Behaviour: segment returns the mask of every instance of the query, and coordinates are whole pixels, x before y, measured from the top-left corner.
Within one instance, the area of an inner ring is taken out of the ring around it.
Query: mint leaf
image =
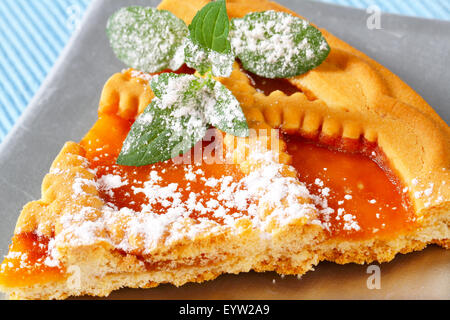
[[[185,38],[185,61],[188,66],[197,70],[201,74],[203,75],[210,71],[211,71],[214,76],[221,77],[227,77],[231,75],[233,68],[233,64],[235,60],[235,55],[231,53],[220,53],[200,45],[196,42],[192,41],[190,37]]]
[[[156,97],[162,100],[164,104],[172,104],[180,107],[185,105],[189,105],[204,114],[204,118],[207,123],[225,132],[241,137],[246,137],[250,133],[246,119],[239,102],[235,97],[232,92],[219,82],[210,78],[202,78],[191,75],[176,74],[170,73],[164,73],[153,78],[151,83],[151,87]]]
[[[230,35],[232,47],[245,69],[265,78],[288,78],[302,74],[319,66],[326,59],[331,49],[320,31],[304,20],[283,12],[270,11],[251,13],[242,18],[232,20]]]
[[[163,73],[152,78],[150,85],[156,97],[161,99],[165,105],[169,106],[176,105],[179,107],[183,105],[200,108],[201,103],[201,98],[199,92],[204,86],[205,84],[203,79],[193,75],[169,73]]]
[[[189,150],[196,143],[192,140],[199,140],[205,135],[204,131],[199,130],[197,137],[185,137],[174,134],[173,130],[169,129],[171,113],[173,110],[163,108],[160,100],[154,99],[141,116],[134,123],[125,141],[121,152],[117,160],[117,164],[128,166],[142,166],[165,161],[175,157]],[[181,119],[178,124],[182,126],[183,122]]]
[[[197,13],[189,27],[190,35],[191,40],[201,46],[215,51],[219,53],[230,53],[230,43],[228,39],[230,24],[226,8],[226,4],[225,0],[220,0],[209,3]]]
[[[153,73],[168,69],[177,70],[184,64],[184,51],[183,42],[188,33],[188,29],[185,23],[170,12],[165,10],[158,10],[154,8],[147,8],[134,6],[121,9],[111,16],[107,24],[107,34],[110,40],[111,46],[117,57],[128,66],[146,72]]]
[[[203,138],[210,124],[221,130],[237,136],[244,137],[249,135],[249,130],[245,117],[237,100],[230,91],[219,82],[213,79],[205,79],[192,75],[168,73],[164,73],[153,78],[151,82],[151,87],[156,96],[140,117],[134,123],[123,145],[122,150],[116,162],[121,165],[134,166],[140,166],[168,160],[188,151],[199,141]]]
[[[209,124],[227,133],[240,137],[249,137],[249,128],[246,119],[239,102],[235,97],[232,92],[219,82],[213,79],[206,79],[206,85],[210,93],[210,99],[205,99],[204,106],[206,118]]]
[[[122,150],[117,160],[118,165],[139,166],[147,165],[168,160],[188,151],[205,136],[208,126],[203,112],[200,97],[195,93],[203,87],[201,79],[191,75],[181,75],[170,73],[166,73],[152,79],[152,87],[156,96],[140,117],[134,123],[123,145]]]

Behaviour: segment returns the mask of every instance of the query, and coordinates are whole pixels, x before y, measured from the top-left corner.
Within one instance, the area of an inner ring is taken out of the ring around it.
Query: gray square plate
[[[145,0],[94,0],[83,22],[39,92],[18,123],[0,147],[0,197],[1,201],[0,248],[0,257],[6,253],[19,212],[26,202],[40,197],[40,187],[42,179],[64,143],[69,140],[79,141],[97,119],[97,105],[102,87],[108,77],[125,67],[114,56],[105,34],[105,26],[108,17],[120,7],[133,4],[155,6],[159,1]],[[341,266],[329,263],[321,263],[315,272],[308,273],[300,281],[295,277],[280,278],[275,273],[231,275],[222,276],[218,279],[204,284],[189,284],[177,289],[167,284],[155,289],[143,290],[124,289],[113,294],[111,298],[157,299],[177,298],[206,299],[255,299],[364,298],[431,298],[450,299],[450,252],[435,247],[431,247],[422,252],[397,257],[393,262],[381,265],[381,290],[368,290],[366,283],[368,276],[365,266],[349,265]],[[363,11],[308,1],[283,0],[279,1],[318,25],[327,29],[377,60],[399,75],[428,101],[448,123],[450,116],[450,106],[448,93],[450,56],[450,22],[426,20],[387,15],[381,17],[382,30],[369,30],[366,26],[368,15]]]

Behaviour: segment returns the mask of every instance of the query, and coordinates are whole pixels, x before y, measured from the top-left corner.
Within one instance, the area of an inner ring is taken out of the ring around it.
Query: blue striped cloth
[[[38,89],[72,34],[91,0],[0,0],[0,141],[5,137]]]
[[[0,0],[0,142],[5,137],[38,89],[72,34],[91,0]],[[319,0],[326,2],[352,6],[364,9],[374,4],[379,6],[382,11],[431,18],[445,19],[450,20],[450,0]]]
[[[369,6],[374,5],[378,6],[381,10],[383,12],[420,17],[425,18],[446,20],[450,20],[450,0],[321,0],[319,1],[335,4],[337,4],[355,7],[361,9],[367,9]]]

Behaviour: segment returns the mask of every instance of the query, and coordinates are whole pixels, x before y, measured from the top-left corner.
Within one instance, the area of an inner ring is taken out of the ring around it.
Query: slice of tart
[[[167,282],[179,286],[189,282],[211,280],[224,273],[276,271],[281,274],[303,274],[325,259],[339,263],[390,262],[396,254],[420,250],[432,243],[449,248],[450,191],[449,186],[450,128],[420,96],[384,67],[325,31],[321,30],[331,48],[329,56],[319,67],[302,75],[287,79],[267,79],[246,70],[236,61],[230,77],[216,78],[238,98],[252,134],[242,139],[216,129],[184,155],[171,160],[138,167],[119,165],[117,161],[125,140],[137,118],[155,97],[149,83],[151,75],[131,69],[114,75],[107,82],[101,95],[98,121],[79,143],[68,142],[55,160],[42,185],[42,198],[25,206],[19,218],[9,252],[0,268],[0,288],[14,299],[57,299],[82,295],[105,296],[121,287],[148,288]],[[233,18],[240,18],[251,12],[271,10],[293,13],[275,3],[260,1],[227,1],[228,15]],[[170,11],[188,24],[207,1],[190,1],[166,0],[158,8]],[[179,72],[189,73],[184,66]]]

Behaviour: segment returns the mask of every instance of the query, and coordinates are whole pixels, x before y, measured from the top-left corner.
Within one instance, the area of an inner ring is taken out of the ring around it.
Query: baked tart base
[[[225,273],[276,271],[280,274],[302,275],[324,260],[340,263],[390,262],[396,254],[420,250],[433,243],[449,248],[450,192],[449,188],[450,132],[448,126],[421,97],[388,70],[322,29],[332,49],[330,56],[320,67],[301,76],[287,80],[290,84],[275,82],[270,83],[243,72],[237,62],[230,78],[219,79],[239,99],[251,128],[259,130],[258,135],[240,139],[217,132],[217,136],[227,147],[226,156],[230,161],[225,165],[209,164],[175,165],[171,162],[138,168],[125,168],[113,164],[133,120],[149,103],[153,97],[146,78],[131,70],[114,75],[106,84],[100,101],[99,120],[80,143],[68,142],[57,157],[43,183],[41,200],[27,204],[20,215],[9,254],[0,266],[0,288],[14,299],[56,299],[84,295],[105,296],[122,287],[147,288],[169,283],[179,286],[189,282],[204,282]],[[275,3],[260,1],[228,1],[229,17],[240,17],[249,12],[267,10],[288,10]],[[165,0],[160,6],[188,22],[207,1],[189,1]],[[283,135],[277,136],[272,129],[280,129]],[[198,145],[204,152],[208,145]]]

